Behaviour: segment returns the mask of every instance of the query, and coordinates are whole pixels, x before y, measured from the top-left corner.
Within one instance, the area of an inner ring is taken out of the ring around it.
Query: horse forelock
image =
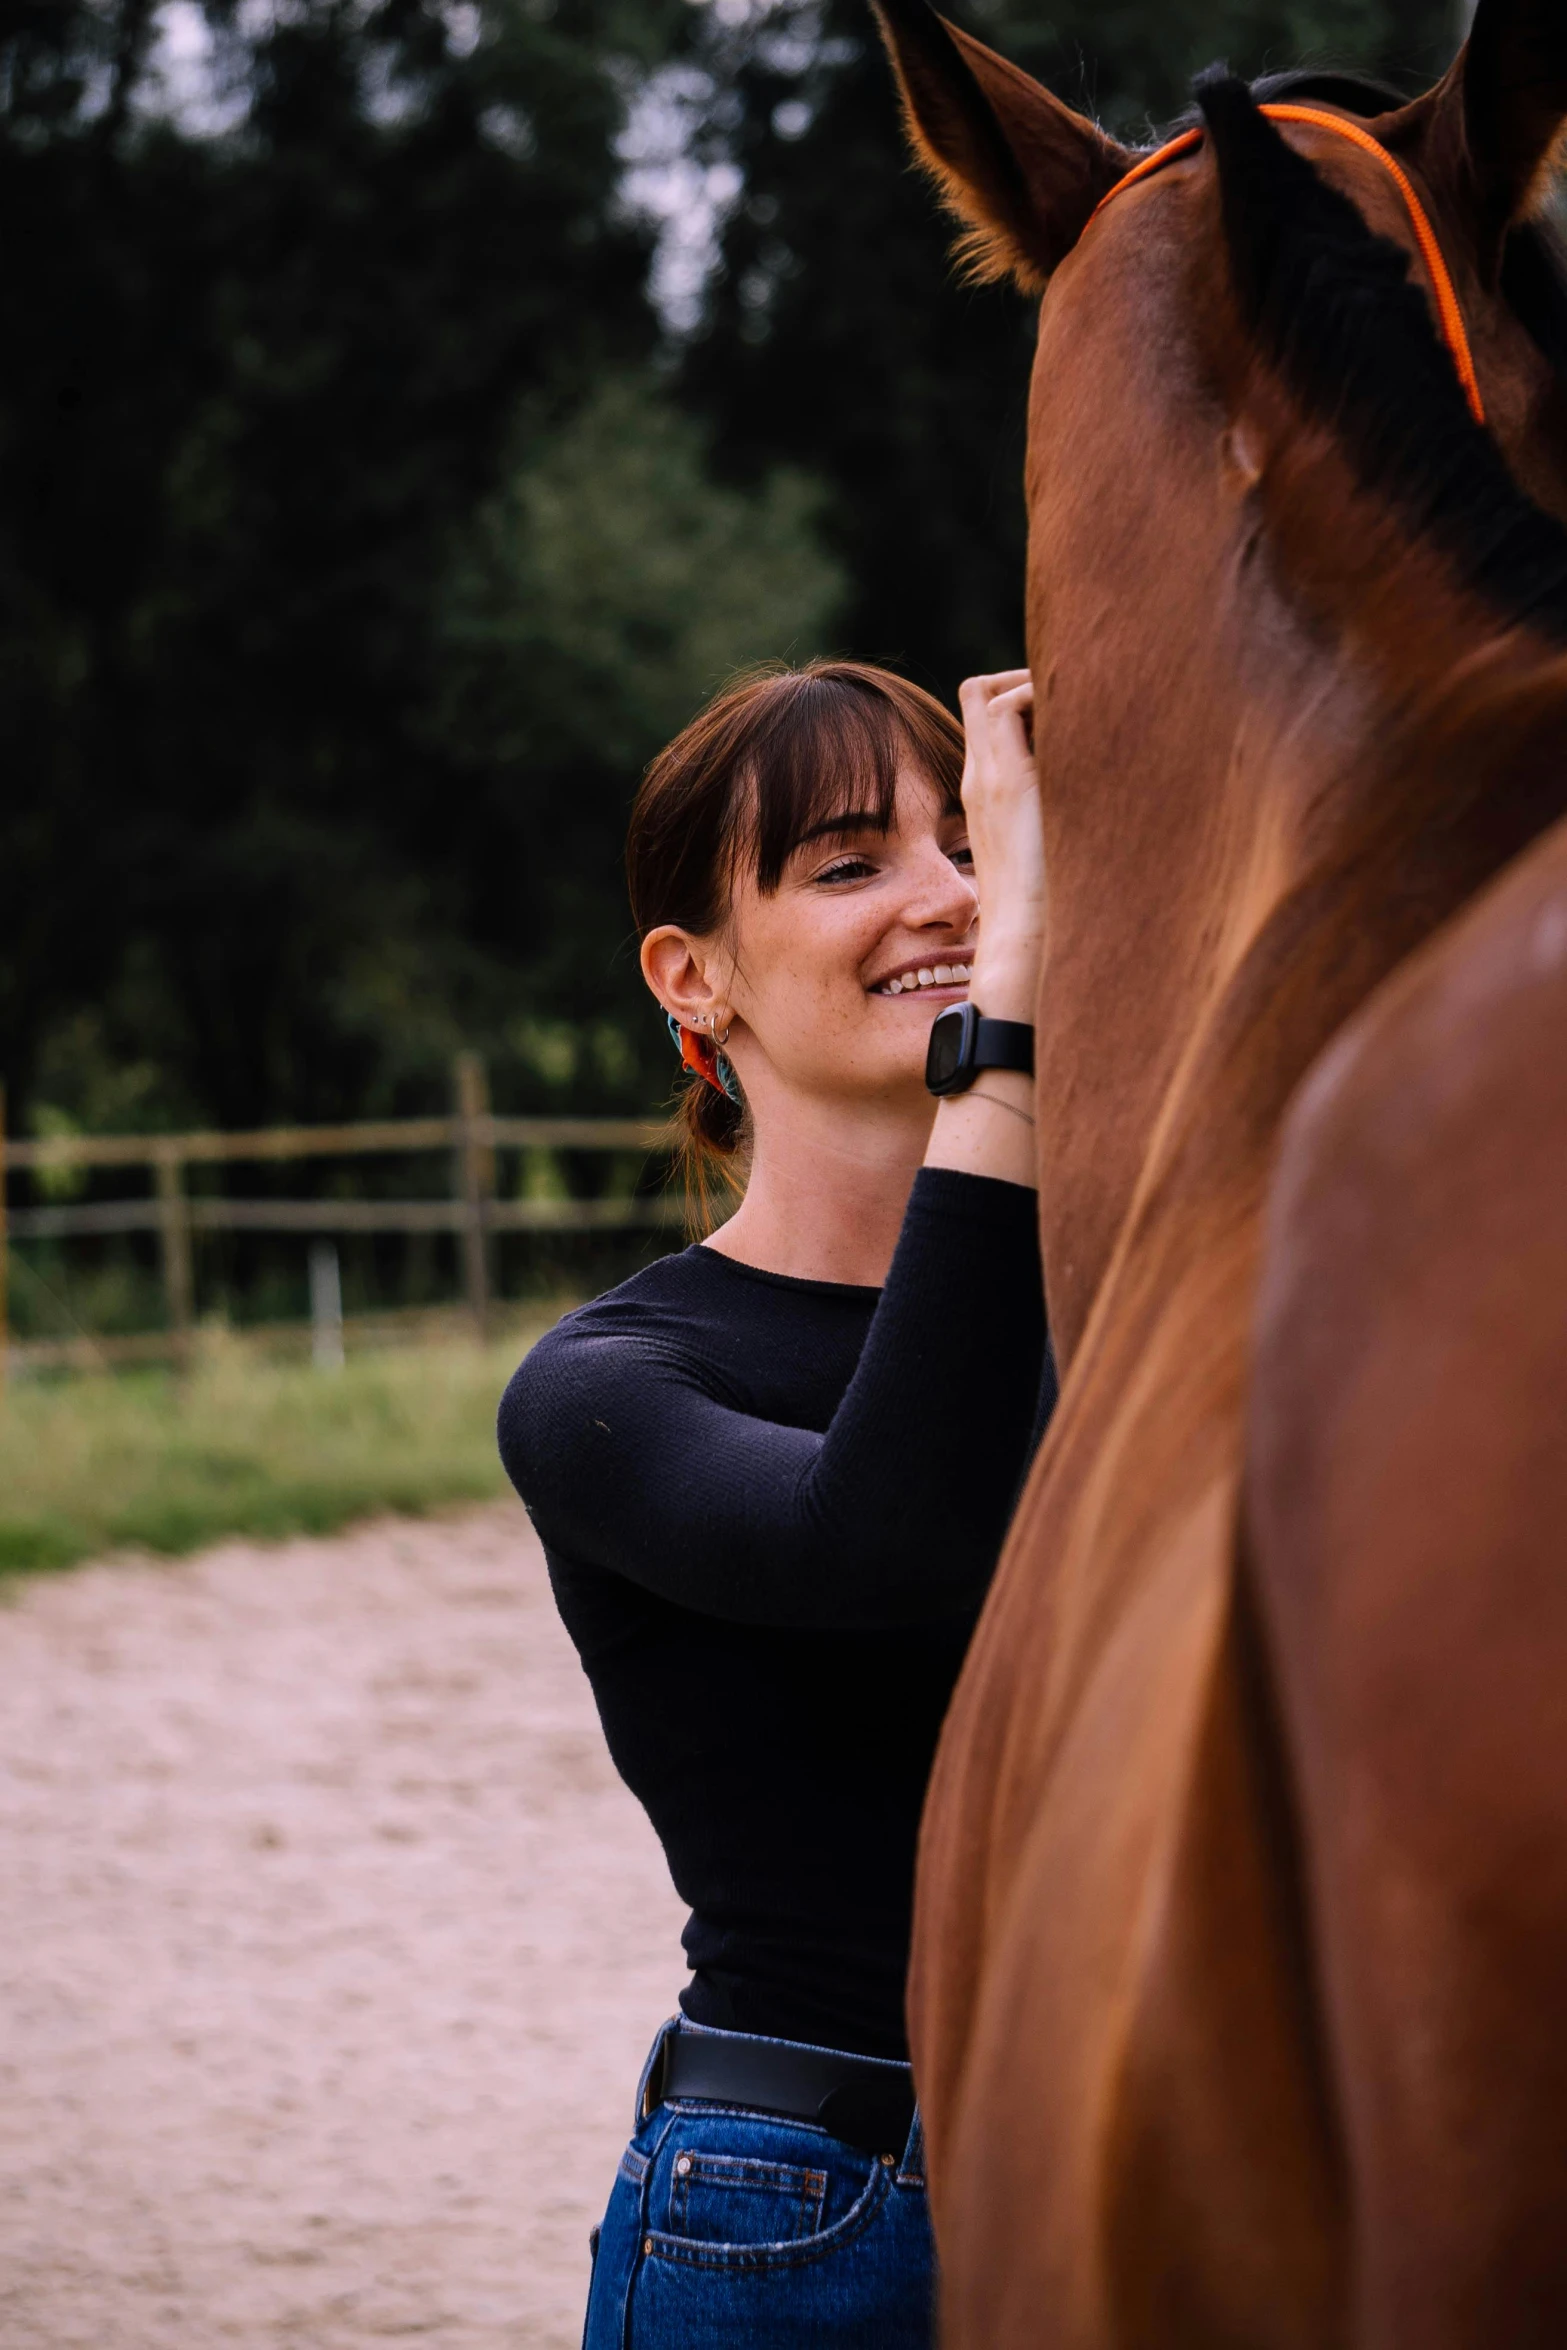
[[[1525,622],[1559,643],[1567,641],[1567,531],[1518,487],[1491,432],[1476,423],[1403,247],[1370,229],[1358,208],[1282,137],[1245,84],[1217,68],[1199,82],[1199,104],[1216,157],[1232,285],[1243,324],[1304,414],[1331,431],[1361,489],[1388,502],[1413,534],[1438,546],[1464,586],[1482,598],[1504,623]],[[1567,299],[1561,295],[1543,233],[1528,232],[1515,242],[1514,281],[1533,298],[1535,340],[1557,332],[1567,356]]]
[[[1251,96],[1259,104],[1285,101],[1331,105],[1359,119],[1369,121],[1402,108],[1409,100],[1392,85],[1366,75],[1327,69],[1297,68],[1262,76],[1249,84]],[[1200,104],[1194,103],[1177,116],[1159,136],[1162,144],[1186,129],[1203,126],[1205,118]],[[1225,69],[1215,67],[1209,73],[1220,73]]]

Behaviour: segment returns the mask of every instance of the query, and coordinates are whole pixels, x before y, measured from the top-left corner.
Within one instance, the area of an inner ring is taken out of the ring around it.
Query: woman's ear
[[[958,250],[971,275],[980,280],[1013,279],[1027,290],[1038,291],[1076,242],[1098,202],[1132,165],[1136,158],[1014,65],[942,18],[923,0],[872,0],[901,90],[909,138],[919,160],[934,177],[948,206],[970,229]]]
[[[701,941],[674,925],[664,925],[650,931],[641,942],[640,958],[644,979],[658,1001],[686,1027],[706,1027],[714,1014],[722,1014],[724,1006],[714,985],[709,954]]]

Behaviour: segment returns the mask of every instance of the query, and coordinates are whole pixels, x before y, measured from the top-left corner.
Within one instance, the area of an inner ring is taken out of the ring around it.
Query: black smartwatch
[[[984,1017],[970,1001],[944,1009],[932,1024],[928,1044],[925,1079],[928,1092],[941,1098],[964,1092],[982,1071],[995,1069],[1034,1074],[1034,1030],[1030,1024]]]

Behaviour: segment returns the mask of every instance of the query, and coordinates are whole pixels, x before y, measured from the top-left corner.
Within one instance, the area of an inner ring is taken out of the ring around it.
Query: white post
[[[343,1312],[339,1256],[336,1244],[327,1238],[312,1242],[309,1254],[309,1278],[313,1365],[320,1370],[341,1370],[344,1362]]]

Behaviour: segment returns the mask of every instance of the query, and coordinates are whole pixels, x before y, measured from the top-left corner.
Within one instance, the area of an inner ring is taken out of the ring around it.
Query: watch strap
[[[992,1018],[979,1014],[975,1023],[973,1052],[970,1065],[975,1075],[987,1070],[1007,1070],[1031,1076],[1034,1072],[1034,1028],[1031,1024]]]

